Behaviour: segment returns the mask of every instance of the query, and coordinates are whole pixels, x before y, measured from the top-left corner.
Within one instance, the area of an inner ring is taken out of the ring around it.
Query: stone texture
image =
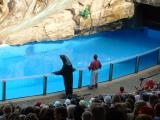
[[[96,30],[96,27],[102,26],[106,24],[114,22],[124,18],[131,18],[134,14],[134,6],[133,2],[124,0],[66,0],[38,0],[11,0],[8,4],[9,10],[10,10],[8,15],[3,22],[0,23],[1,30],[0,31],[0,43],[5,43],[14,45],[19,44],[24,44],[29,42],[55,40],[68,38],[77,35],[75,31],[81,31],[80,34],[85,34],[85,30],[90,30],[94,27]],[[90,10],[91,14],[86,18],[84,18],[78,14],[82,11],[87,7],[85,6],[90,6]],[[56,12],[51,13],[53,12],[47,7],[51,7],[55,5]],[[30,10],[31,3],[34,7],[34,8]],[[34,2],[32,1],[36,1],[36,5],[32,4]],[[42,13],[47,15],[43,16],[40,16]],[[63,2],[67,2],[64,5]],[[34,22],[34,19],[38,21]],[[1,16],[1,10],[0,13]]]
[[[160,0],[133,0],[136,2],[150,5],[156,6],[160,6]]]

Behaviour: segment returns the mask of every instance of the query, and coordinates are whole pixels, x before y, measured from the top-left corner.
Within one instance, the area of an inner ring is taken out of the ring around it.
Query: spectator
[[[13,110],[12,106],[10,105],[6,105],[5,107],[4,105],[3,111],[3,115],[0,116],[0,120],[4,120],[8,119],[8,118],[12,112]]]
[[[125,112],[118,109],[114,107],[112,108],[108,111],[106,120],[127,120],[127,114]]]
[[[93,104],[91,108],[92,116],[93,116],[92,119],[95,120],[105,120],[105,111],[104,107],[103,107],[99,104]]]
[[[151,116],[144,114],[140,115],[139,114],[135,120],[152,120]]]
[[[155,117],[154,120],[160,120],[160,103],[157,103],[154,108],[155,113]]]
[[[42,108],[39,115],[39,120],[54,120],[54,109],[52,108]]]
[[[67,116],[67,109],[64,107],[63,106],[55,108],[55,120],[66,120]]]
[[[150,107],[146,106],[142,106],[142,108],[141,106],[138,112],[138,114],[145,114],[151,116],[153,119],[154,117],[154,110]]]
[[[39,120],[35,113],[30,113],[26,115],[26,120]]]
[[[92,120],[92,113],[89,111],[85,111],[82,115],[82,120]]]
[[[7,120],[20,120],[22,119],[18,116],[21,114],[17,113],[13,112],[15,113],[11,113],[8,118]]]
[[[63,106],[61,102],[59,101],[55,101],[53,106],[56,108]]]
[[[111,96],[108,95],[104,97],[104,102],[109,106],[111,106],[112,100]]]

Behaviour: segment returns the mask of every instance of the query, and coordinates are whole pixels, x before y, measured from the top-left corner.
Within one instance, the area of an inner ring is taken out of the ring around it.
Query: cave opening
[[[160,30],[160,6],[154,6],[145,4],[137,3],[135,12],[138,17],[141,22],[142,25],[144,26],[148,26],[148,27]]]

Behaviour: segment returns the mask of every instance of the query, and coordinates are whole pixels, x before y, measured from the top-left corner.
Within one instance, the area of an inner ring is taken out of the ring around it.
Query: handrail
[[[160,47],[157,47],[157,48],[150,50],[147,51],[143,53],[137,54],[133,56],[122,58],[123,59],[114,60],[107,62],[103,63],[103,65],[115,64],[118,63],[130,60],[136,58],[137,56],[141,57],[139,56],[143,56],[151,53],[156,51],[160,49]],[[84,70],[87,68],[85,67],[83,68],[77,69],[80,70]]]
[[[157,48],[150,50],[147,51],[143,53],[137,54],[136,55],[125,58],[123,58],[119,60],[115,60],[107,62],[102,65],[105,65],[114,64],[126,61],[136,58],[137,56],[141,57],[139,56],[143,56],[151,53],[156,51],[160,49],[160,47],[157,47]],[[25,79],[38,78],[46,76],[49,76],[53,74],[51,73],[47,73],[43,74],[29,76],[20,77],[10,78],[0,78],[0,81],[6,80],[4,81],[11,80],[18,80]],[[75,69],[78,71],[81,71],[86,70],[87,66],[79,69]]]
[[[0,78],[0,81],[6,80],[4,81],[11,80],[16,80],[27,79],[34,78],[38,78],[46,76],[52,75],[52,73],[45,73],[47,74],[42,74],[29,76],[20,77],[10,78],[2,78],[4,79]]]

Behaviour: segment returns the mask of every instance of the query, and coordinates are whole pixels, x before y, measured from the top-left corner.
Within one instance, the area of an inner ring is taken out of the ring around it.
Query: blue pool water
[[[98,54],[103,66],[99,73],[99,82],[108,81],[109,65],[105,63],[115,61],[137,55],[156,48],[160,46],[160,39],[159,35],[160,31],[154,31],[149,29],[143,28],[145,29],[120,30],[112,32],[99,33],[94,35],[77,37],[69,40],[64,40],[55,42],[35,43],[25,45],[21,46],[9,46],[0,48],[0,80],[4,80],[8,78],[13,78],[44,74],[61,69],[62,63],[59,57],[60,54],[65,54],[69,57],[72,62],[73,66],[77,69],[83,69],[83,86],[90,84],[90,72],[86,69],[92,59],[93,54]],[[28,79],[19,79],[15,80],[7,81],[7,91],[6,95],[7,99],[29,96],[38,95],[42,94],[43,90],[43,78],[32,78]],[[116,63],[114,64],[113,78],[120,77],[129,74],[134,73],[136,59],[132,59],[124,62]],[[59,91],[64,90],[63,81],[62,77],[58,76],[50,75],[48,78],[47,89],[47,93],[50,93]],[[140,66],[139,70],[142,70],[153,65],[157,64],[157,60],[158,50],[148,55],[141,57],[140,62]],[[78,82],[78,70],[74,74],[74,88],[77,88]],[[0,93],[0,100],[2,95],[2,90]],[[2,83],[1,81],[0,90],[2,87]]]

